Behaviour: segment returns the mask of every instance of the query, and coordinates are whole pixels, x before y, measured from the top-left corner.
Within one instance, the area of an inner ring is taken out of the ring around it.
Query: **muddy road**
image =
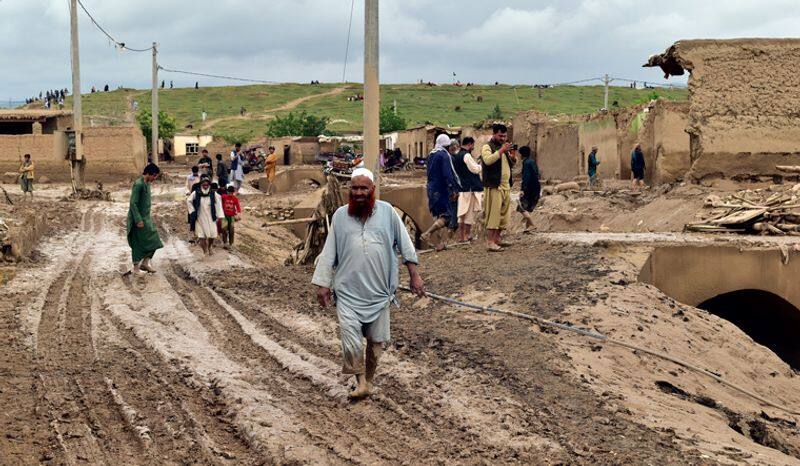
[[[0,375],[0,464],[692,464],[711,464],[717,461],[676,436],[674,430],[639,423],[612,392],[598,394],[574,368],[572,358],[559,342],[563,338],[523,322],[469,313],[429,301],[402,296],[402,307],[393,311],[393,337],[377,373],[377,394],[356,404],[345,399],[352,382],[341,375],[335,312],[318,308],[310,282],[312,268],[265,265],[250,236],[240,240],[249,247],[232,251],[219,250],[206,260],[186,240],[179,203],[161,200],[154,207],[165,247],[155,255],[156,274],[141,278],[122,278],[130,257],[124,234],[125,202],[77,202],[68,207],[81,220],[78,228],[42,241],[32,261],[18,265],[15,277],[0,291]],[[589,284],[609,281],[614,268],[599,259],[599,247],[583,244],[540,243],[528,238],[511,251],[493,256],[478,248],[423,255],[422,273],[432,291],[473,301],[516,307],[552,319],[568,318],[564,310],[577,305],[591,306],[598,296]]]

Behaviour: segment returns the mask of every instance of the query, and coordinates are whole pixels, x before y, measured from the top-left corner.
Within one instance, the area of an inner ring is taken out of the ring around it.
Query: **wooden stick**
[[[264,227],[277,226],[284,225],[288,225],[304,223],[308,223],[315,220],[314,217],[305,217],[307,218],[302,218],[280,221],[265,223],[261,226]]]

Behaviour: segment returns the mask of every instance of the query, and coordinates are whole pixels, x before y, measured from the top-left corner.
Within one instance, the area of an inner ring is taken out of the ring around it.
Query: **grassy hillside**
[[[226,87],[167,89],[159,91],[160,108],[175,117],[181,130],[191,123],[194,133],[201,129],[201,112],[205,109],[208,114],[207,127],[202,131],[217,134],[228,132],[250,132],[257,136],[264,133],[267,119],[293,111],[306,111],[311,114],[329,117],[332,122],[329,127],[336,131],[360,131],[362,124],[362,101],[348,101],[347,97],[363,92],[361,86],[352,84],[281,84]],[[447,85],[434,87],[415,85],[383,85],[381,91],[383,105],[392,105],[396,99],[399,113],[406,118],[409,127],[427,123],[456,126],[471,124],[487,117],[497,104],[508,119],[519,111],[533,108],[553,114],[564,113],[590,113],[603,105],[603,90],[601,86],[568,86],[539,90],[528,87],[492,86],[455,87]],[[83,98],[84,113],[119,120],[131,117],[130,103],[136,100],[141,108],[150,106],[150,90],[119,90],[114,92],[87,94]],[[617,101],[623,108],[646,100],[654,91],[612,86],[608,102]],[[657,95],[673,100],[684,100],[688,97],[685,89],[657,89]],[[242,105],[248,110],[244,119],[238,115]]]

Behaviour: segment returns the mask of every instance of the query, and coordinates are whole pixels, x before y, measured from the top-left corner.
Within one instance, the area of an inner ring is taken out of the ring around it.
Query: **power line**
[[[352,24],[354,8],[355,0],[351,0],[351,6],[349,19],[347,36],[345,56],[344,61],[342,82],[346,84],[346,74],[348,58]]]
[[[651,81],[641,80],[642,79],[637,80],[626,78],[614,77],[609,78],[613,81],[620,81],[632,83],[636,82],[636,83],[640,82],[660,87],[688,87],[683,83],[672,83],[662,82],[660,83]]]
[[[170,73],[174,73],[213,78],[223,79],[235,81],[250,82],[254,83],[271,84],[281,84],[277,81],[262,80],[229,76],[203,73],[187,71],[183,70],[176,70],[163,67],[159,66],[160,70]]]
[[[88,10],[83,4],[81,0],[77,0],[77,2],[95,26],[110,40],[119,48],[134,52],[146,52],[152,50],[152,46],[147,48],[141,49],[133,48],[126,46],[126,44],[117,40],[105,29],[98,23]]]

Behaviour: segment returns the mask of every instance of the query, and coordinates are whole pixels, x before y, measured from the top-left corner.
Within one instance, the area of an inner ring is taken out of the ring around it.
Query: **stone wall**
[[[661,66],[668,74],[683,74],[684,69],[691,73],[689,80],[689,111],[691,142],[691,175],[696,179],[717,176],[727,177],[776,174],[775,164],[800,164],[800,77],[796,69],[800,56],[800,39],[735,39],[731,40],[701,40],[679,41],[665,53],[651,58],[649,66]]]

